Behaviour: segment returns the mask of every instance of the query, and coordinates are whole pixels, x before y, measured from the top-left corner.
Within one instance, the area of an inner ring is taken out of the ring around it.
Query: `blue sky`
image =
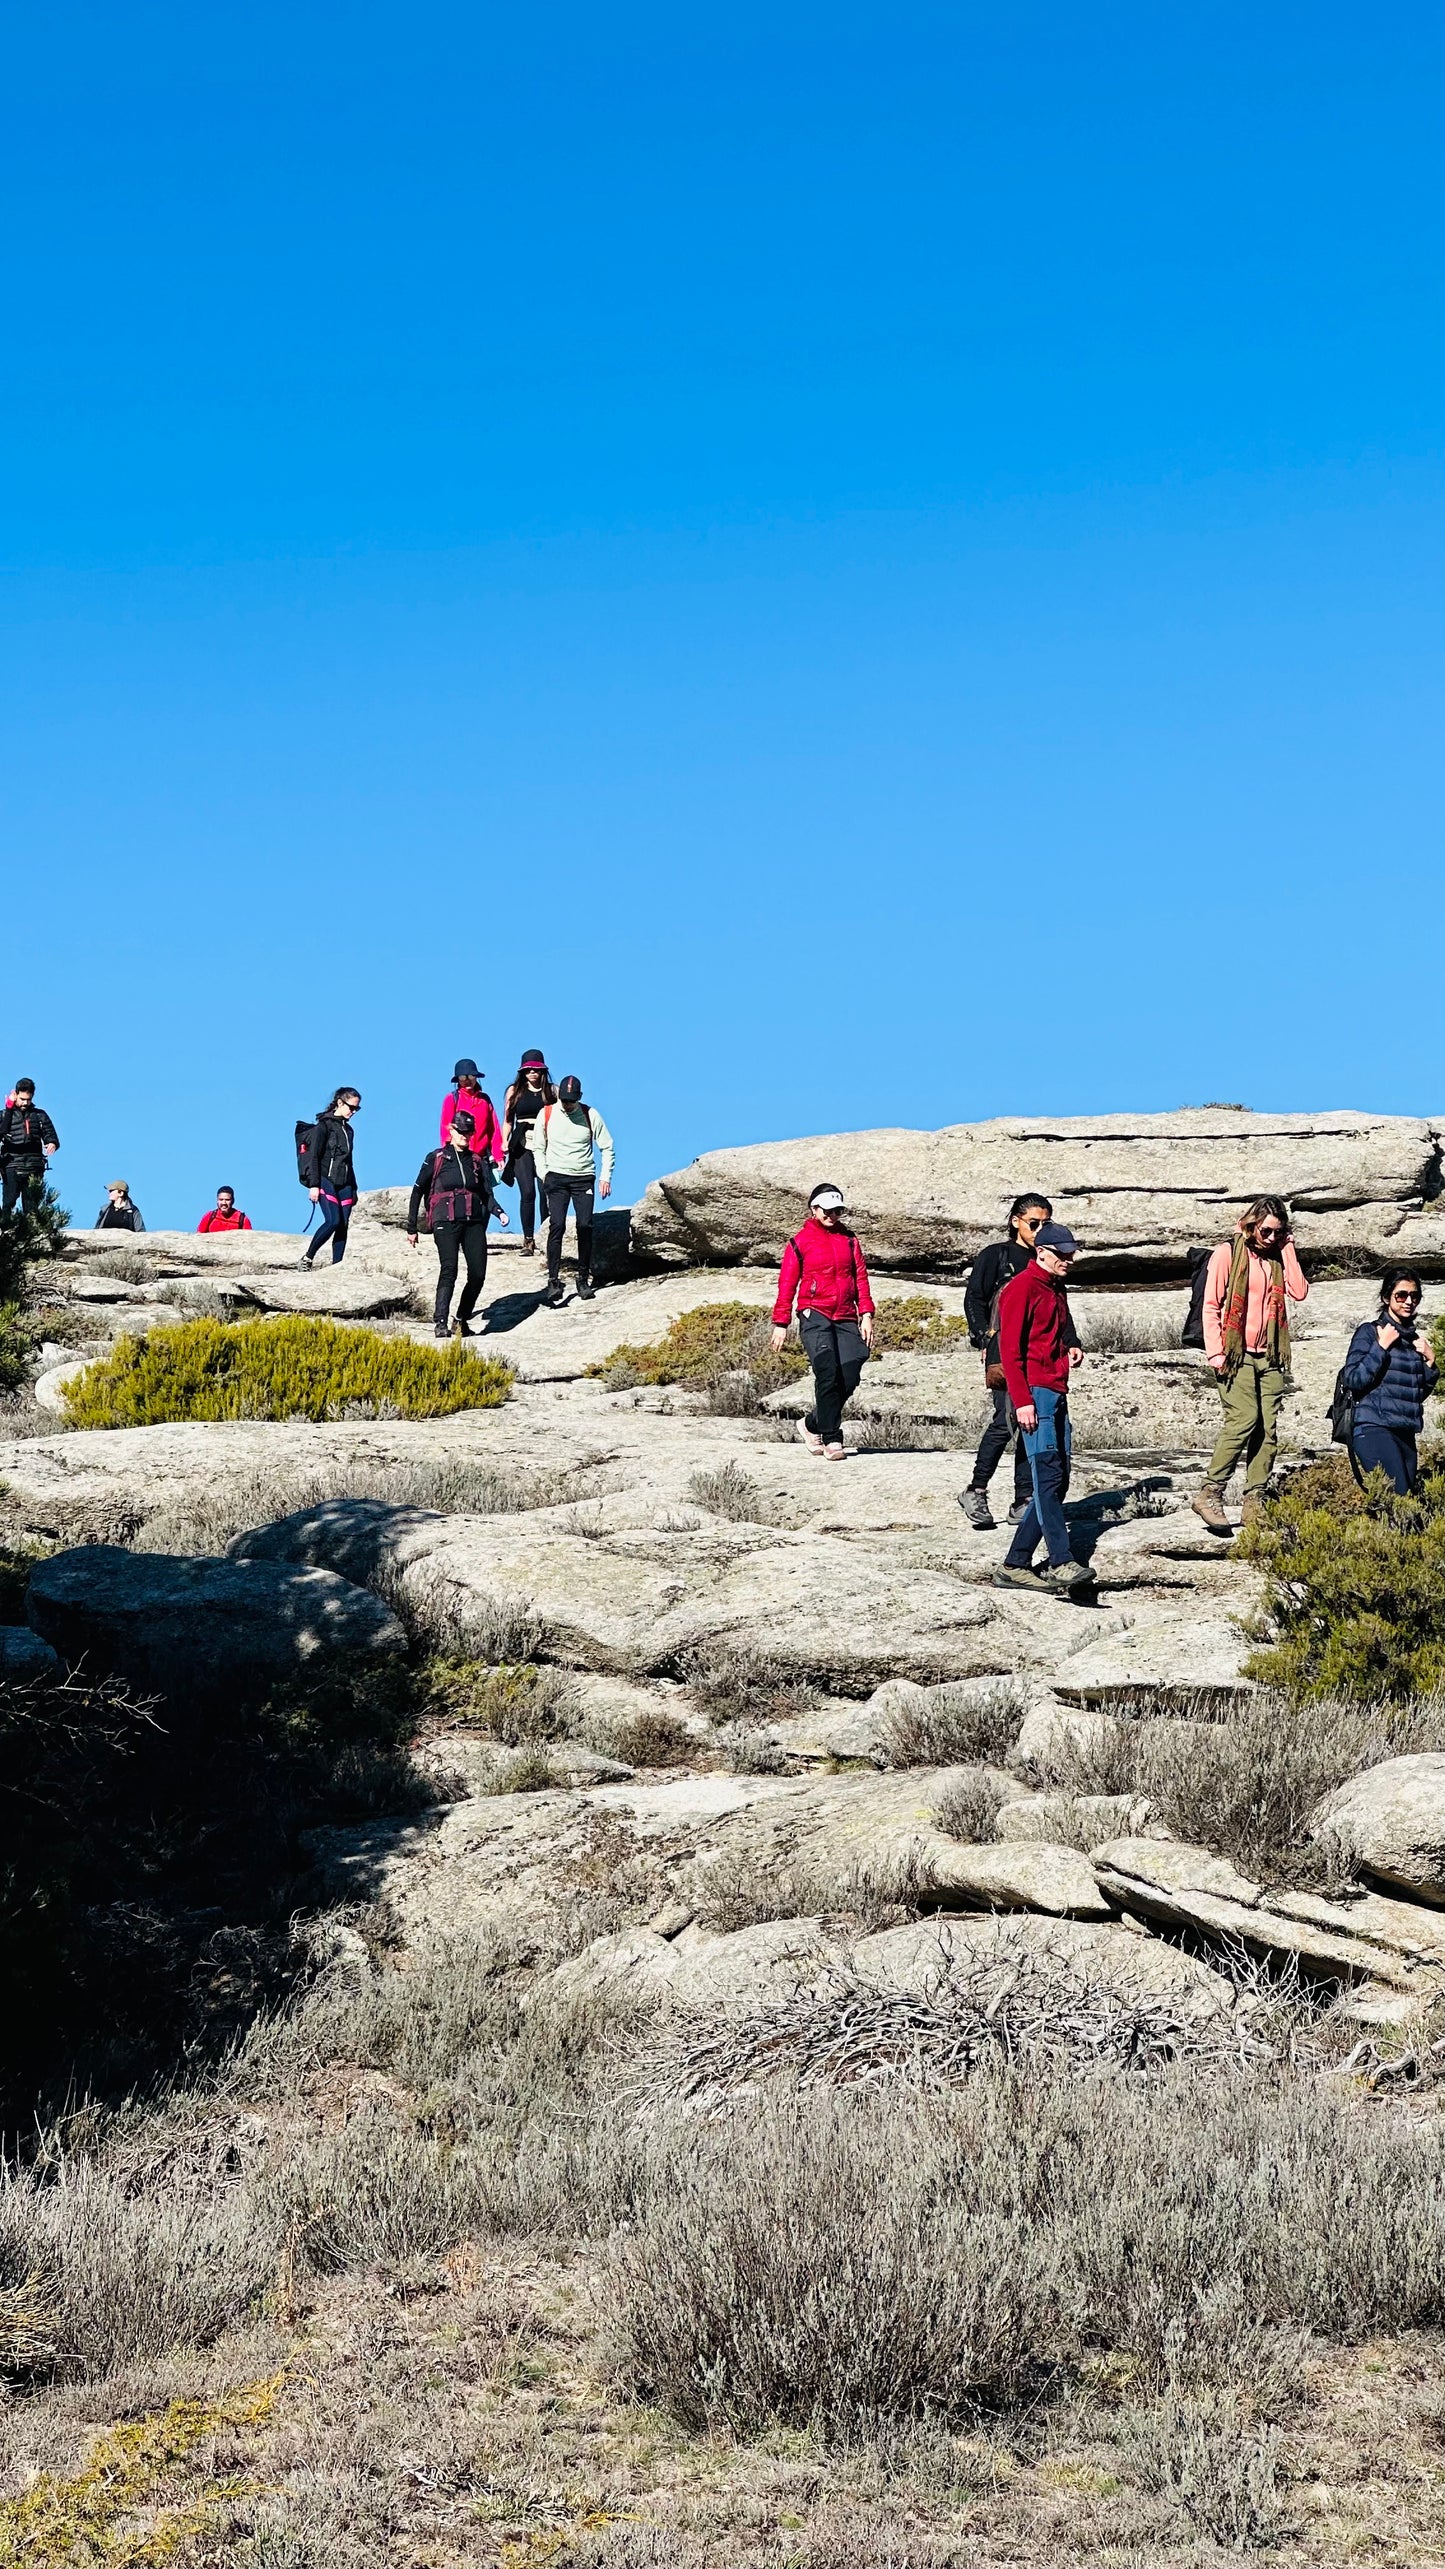
[[[290,1129],[344,1078],[362,1086],[361,1182],[410,1179],[457,1052],[477,1055],[497,1096],[523,1044],[578,1072],[618,1133],[620,1194],[714,1144],[857,1126],[1193,1102],[1440,1111],[1442,20],[1429,9],[865,6],[508,11],[482,6],[18,4],[0,36],[6,395],[0,410],[0,788],[8,925],[3,1068],[34,1073],[62,1131],[61,1193],[88,1222],[108,1175],[127,1174],[150,1222],[192,1222],[225,1178],[259,1219],[300,1227]]]

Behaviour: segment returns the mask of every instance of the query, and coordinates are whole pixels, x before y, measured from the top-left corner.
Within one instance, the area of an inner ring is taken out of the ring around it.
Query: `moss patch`
[[[217,2476],[188,2488],[181,2468],[206,2442],[262,2425],[270,2417],[284,2377],[279,2374],[212,2401],[176,2400],[164,2412],[114,2426],[98,2438],[80,2472],[66,2478],[46,2472],[22,2496],[0,2505],[0,2568],[71,2569],[78,2563],[126,2564],[126,2569],[176,2560],[250,2485],[235,2476]]]

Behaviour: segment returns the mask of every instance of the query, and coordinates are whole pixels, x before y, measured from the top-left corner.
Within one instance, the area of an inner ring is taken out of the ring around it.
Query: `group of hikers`
[[[1092,1587],[1092,1571],[1073,1555],[1065,1509],[1072,1460],[1068,1383],[1084,1352],[1069,1304],[1068,1279],[1080,1244],[1042,1193],[1025,1191],[1009,1207],[1005,1238],[984,1248],[970,1268],[964,1308],[971,1342],[982,1358],[992,1412],[959,1505],[974,1528],[993,1530],[988,1487],[1005,1453],[1013,1446],[1012,1540],[994,1584],[1071,1593]],[[1220,1430],[1193,1509],[1213,1534],[1233,1535],[1224,1495],[1236,1468],[1245,1464],[1242,1522],[1258,1518],[1271,1482],[1290,1361],[1289,1312],[1310,1290],[1294,1246],[1289,1208],[1269,1194],[1245,1206],[1232,1233],[1199,1263],[1183,1343],[1201,1343],[1222,1401]],[[812,1451],[832,1461],[845,1460],[841,1418],[873,1346],[874,1306],[861,1244],[845,1222],[845,1197],[836,1185],[822,1184],[809,1197],[808,1218],[784,1252],[772,1318],[774,1347],[782,1348],[796,1309],[800,1336],[813,1371],[814,1401],[799,1430]],[[1382,1278],[1378,1313],[1354,1330],[1336,1393],[1335,1415],[1358,1476],[1378,1469],[1401,1496],[1415,1488],[1425,1401],[1438,1381],[1433,1357],[1418,1328],[1423,1279],[1409,1268],[1391,1267]]]
[[[595,1196],[611,1194],[615,1146],[575,1073],[554,1081],[542,1050],[527,1049],[497,1111],[472,1057],[458,1059],[440,1109],[439,1141],[425,1153],[410,1194],[405,1231],[414,1250],[424,1223],[438,1251],[434,1334],[468,1336],[486,1277],[488,1223],[510,1227],[496,1185],[518,1186],[523,1254],[536,1255],[538,1209],[546,1216],[546,1304],[565,1301],[560,1268],[569,1211],[575,1220],[578,1297],[591,1300]],[[1010,1205],[1004,1238],[983,1248],[969,1271],[964,1307],[971,1343],[982,1358],[992,1412],[959,1504],[973,1528],[994,1529],[988,1486],[1012,1447],[1011,1543],[996,1581],[1068,1592],[1090,1585],[1091,1572],[1073,1557],[1064,1506],[1072,1463],[1068,1381],[1083,1355],[1067,1285],[1079,1243],[1042,1192],[1025,1190]],[[1200,1345],[1219,1385],[1222,1423],[1194,1510],[1214,1534],[1233,1534],[1224,1496],[1235,1470],[1244,1463],[1243,1523],[1258,1517],[1271,1481],[1290,1363],[1290,1308],[1308,1297],[1285,1201],[1262,1194],[1242,1211],[1231,1236],[1199,1258],[1183,1343]],[[774,1346],[781,1347],[795,1315],[814,1378],[814,1399],[800,1430],[811,1451],[833,1462],[845,1459],[841,1422],[873,1345],[874,1309],[864,1256],[837,1185],[815,1186],[804,1224],[785,1249],[772,1317]],[[1418,1329],[1423,1279],[1400,1265],[1385,1272],[1377,1315],[1355,1328],[1336,1389],[1335,1426],[1358,1475],[1379,1470],[1402,1496],[1415,1488],[1425,1400],[1437,1385],[1435,1362]],[[343,1085],[313,1121],[296,1125],[297,1170],[320,1221],[300,1260],[310,1270],[329,1245],[332,1263],[342,1260],[357,1196],[353,1126],[362,1095]],[[60,1138],[29,1077],[17,1079],[0,1115],[0,1170],[4,1218],[37,1211]],[[139,1232],[146,1226],[125,1181],[112,1181],[94,1227]],[[203,1234],[251,1229],[232,1187],[223,1185],[197,1226]]]
[[[599,1111],[585,1102],[581,1079],[571,1073],[554,1082],[542,1050],[525,1050],[498,1114],[474,1059],[458,1059],[440,1111],[440,1142],[425,1152],[413,1186],[405,1225],[409,1242],[416,1249],[424,1218],[439,1255],[433,1326],[437,1337],[468,1336],[487,1271],[487,1231],[492,1218],[509,1228],[509,1215],[499,1206],[495,1186],[517,1184],[521,1201],[522,1252],[535,1256],[538,1203],[547,1219],[545,1302],[555,1307],[565,1300],[560,1270],[569,1209],[575,1221],[578,1296],[591,1299],[595,1197],[611,1194],[614,1159],[613,1139]],[[310,1269],[329,1242],[333,1263],[342,1259],[356,1194],[352,1123],[362,1101],[358,1089],[339,1088],[311,1126],[297,1126],[298,1170],[322,1221],[300,1262]],[[466,1271],[453,1320],[452,1302],[461,1269]]]

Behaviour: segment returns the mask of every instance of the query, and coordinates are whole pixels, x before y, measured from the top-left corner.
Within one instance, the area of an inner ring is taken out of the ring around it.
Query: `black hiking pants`
[[[1022,1437],[1019,1433],[1006,1387],[998,1386],[992,1390],[993,1416],[980,1441],[969,1486],[976,1491],[985,1491],[1010,1442],[1014,1447],[1013,1483],[1015,1503],[1027,1502],[1034,1494],[1028,1454]]]
[[[555,1287],[559,1284],[567,1213],[570,1204],[575,1213],[578,1283],[590,1283],[591,1275],[595,1180],[555,1175],[549,1172],[544,1180],[548,1215],[547,1262],[549,1285]]]
[[[828,1444],[841,1443],[843,1409],[856,1390],[867,1358],[867,1348],[855,1321],[836,1322],[817,1312],[801,1314],[799,1324],[801,1342],[813,1370],[815,1401],[805,1420],[805,1427]]]
[[[35,1214],[40,1204],[46,1180],[45,1161],[7,1160],[3,1164],[3,1216],[8,1219],[14,1211],[17,1200],[21,1201],[24,1212],[29,1215]]]
[[[485,1280],[488,1254],[487,1221],[477,1218],[469,1221],[436,1221],[432,1230],[440,1264],[435,1305],[435,1323],[439,1328],[447,1323],[461,1257],[465,1261],[466,1277],[457,1307],[457,1321],[463,1325],[470,1321]]]

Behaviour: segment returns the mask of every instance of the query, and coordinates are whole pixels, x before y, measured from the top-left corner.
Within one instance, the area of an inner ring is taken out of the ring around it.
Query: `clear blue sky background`
[[[0,34],[0,226],[5,244],[0,794],[5,846],[4,1070],[34,1072],[63,1132],[62,1193],[89,1222],[106,1176],[128,1175],[150,1222],[193,1222],[223,1177],[261,1218],[300,1227],[290,1128],[343,1078],[362,1086],[361,1182],[410,1179],[459,1050],[502,1083],[525,1043],[580,1074],[619,1134],[621,1195],[712,1144],[859,1126],[1200,1101],[1441,1110],[1441,14],[1429,8],[887,5],[575,6],[14,0]]]

